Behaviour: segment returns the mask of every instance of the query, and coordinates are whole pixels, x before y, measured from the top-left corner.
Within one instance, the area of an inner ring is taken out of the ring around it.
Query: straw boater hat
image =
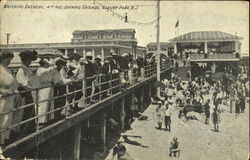
[[[112,56],[116,55],[117,57],[117,53],[116,52],[112,52],[111,54]]]
[[[162,102],[160,101],[156,102],[159,104],[162,104]]]
[[[129,53],[123,53],[122,56],[123,57],[129,56]]]
[[[87,52],[86,55],[86,57],[93,57],[93,56],[92,52]]]
[[[20,59],[29,59],[33,61],[35,61],[37,59],[37,55],[38,53],[37,52],[33,50],[34,51],[27,50],[22,52],[18,55],[22,58]]]
[[[82,58],[79,59],[79,63],[82,65],[84,65],[86,63],[86,59],[82,57]]]
[[[101,61],[102,57],[99,55],[97,55],[95,59],[100,59]]]
[[[104,63],[110,63],[110,62],[107,58],[106,60],[105,58]]]

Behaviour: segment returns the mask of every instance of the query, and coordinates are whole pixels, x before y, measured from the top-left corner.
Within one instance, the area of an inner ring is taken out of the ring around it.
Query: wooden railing
[[[221,53],[219,54],[190,54],[190,60],[201,59],[237,59],[240,58],[235,55],[237,54],[231,54]]]
[[[50,85],[23,91],[17,93],[13,93],[8,95],[1,95],[2,98],[13,96],[18,96],[29,93],[33,92],[36,98],[33,97],[33,102],[31,103],[16,107],[4,112],[0,113],[0,116],[3,117],[7,116],[12,117],[12,115],[27,108],[31,108],[35,111],[35,115],[17,123],[12,123],[12,125],[5,128],[0,128],[0,134],[13,130],[16,128],[35,121],[36,126],[35,127],[34,132],[38,132],[41,128],[39,123],[39,118],[45,116],[53,114],[56,112],[63,111],[64,113],[64,119],[67,119],[70,113],[68,112],[71,108],[70,107],[80,102],[83,104],[80,108],[81,110],[89,107],[94,104],[87,104],[87,99],[92,98],[96,96],[100,97],[94,102],[97,103],[119,92],[124,91],[120,88],[124,87],[125,82],[129,86],[135,85],[139,83],[145,79],[156,76],[156,64],[152,65],[148,65],[140,69],[139,73],[139,68],[135,68],[121,72],[117,73],[113,73],[108,75],[101,74],[97,76],[90,77],[62,85],[61,86],[65,87],[65,93],[57,96],[53,95],[47,99],[39,100],[38,95],[39,91],[46,88],[50,88],[54,90],[59,85]],[[42,114],[38,113],[39,108],[39,104],[46,102],[54,102],[60,98],[62,98],[65,100],[65,104],[59,108],[52,109]],[[170,68],[172,65],[169,61],[161,64],[161,71],[164,71]],[[99,91],[86,97],[87,90],[94,87],[99,88]],[[90,80],[91,79],[96,82],[90,86],[86,86],[86,81]],[[80,88],[74,87],[74,84],[78,83],[79,81],[82,87]],[[81,93],[84,95],[80,98],[76,99],[76,94]],[[121,78],[121,74],[125,75]],[[103,86],[106,85],[106,87]]]

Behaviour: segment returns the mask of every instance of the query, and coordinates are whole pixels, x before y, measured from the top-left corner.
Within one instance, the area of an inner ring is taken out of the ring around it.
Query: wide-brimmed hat
[[[66,65],[67,64],[67,60],[61,57],[58,57],[54,59],[54,63],[57,65]]]
[[[70,60],[74,60],[79,61],[81,57],[79,54],[74,53],[70,53],[68,56]]]
[[[8,58],[13,58],[14,56],[15,55],[11,52],[7,51],[2,51],[4,52],[0,52],[0,60]]]
[[[39,62],[40,65],[42,66],[47,65],[51,65],[51,63],[46,59],[42,58]]]
[[[34,50],[33,51],[27,50],[22,52],[18,55],[23,59],[29,59],[33,61],[35,61],[37,58],[38,53]]]

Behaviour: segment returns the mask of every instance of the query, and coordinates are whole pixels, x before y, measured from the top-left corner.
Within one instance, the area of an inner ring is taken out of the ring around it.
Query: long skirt
[[[13,116],[12,125],[15,125],[19,123],[23,120],[23,114],[24,110],[22,109],[18,109],[20,107],[25,104],[25,98],[23,98],[19,95],[18,94],[15,98],[14,105],[15,103],[15,107],[17,110],[16,109],[13,113]],[[13,128],[13,131],[17,133],[19,133],[21,128],[21,126],[16,126],[18,127]]]
[[[35,130],[35,120],[32,120],[26,123],[21,126],[21,132],[20,137],[23,137],[31,133]],[[34,117],[35,115],[35,109],[34,105],[31,105],[29,106],[25,108],[24,107],[23,116],[23,121]],[[24,105],[26,105],[30,104],[34,102],[33,99],[32,93],[29,91],[25,93],[23,97],[24,99]]]
[[[52,98],[53,96],[53,88],[49,87],[50,88],[45,88],[38,91],[38,101],[42,101],[45,100],[47,101],[38,104],[38,116],[42,115],[44,116],[39,117],[38,119],[38,123],[45,123],[54,118],[54,113],[52,113],[44,115],[44,114],[54,109],[54,105],[53,102],[55,101],[51,100],[46,100]]]
[[[62,96],[62,95],[66,94],[66,86],[62,85],[61,85],[54,87],[54,97]],[[66,101],[66,97],[64,96],[59,98],[54,99],[54,107],[55,109],[62,108],[64,105],[65,107]],[[59,110],[55,112],[54,113],[55,118],[59,118],[61,117],[61,113],[63,109],[62,109],[60,110]]]
[[[165,116],[165,125],[169,125],[167,126],[171,125],[171,117],[169,116]]]
[[[14,96],[1,97],[0,100],[0,112],[1,114],[7,112],[12,110],[10,109],[13,109],[14,104],[14,100],[15,96],[13,95]],[[13,113],[11,112],[6,114],[0,115],[0,129],[3,130],[11,126],[12,125],[12,121]],[[3,132],[0,133],[0,144],[4,144],[4,140],[9,139],[10,134],[10,130]]]

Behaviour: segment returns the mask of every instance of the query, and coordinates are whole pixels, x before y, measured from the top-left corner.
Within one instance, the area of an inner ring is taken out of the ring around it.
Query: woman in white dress
[[[32,103],[37,99],[35,91],[31,91],[29,90],[38,86],[37,82],[38,82],[37,76],[36,75],[30,68],[31,63],[37,59],[37,52],[33,51],[24,51],[22,52],[21,52],[19,56],[20,56],[22,63],[21,67],[18,70],[17,75],[16,73],[16,78],[19,84],[19,86],[18,90],[24,92],[20,93],[20,94],[22,98],[22,104],[19,106],[23,105],[27,105]],[[35,105],[31,105],[15,113],[15,122],[16,124],[24,120],[26,120],[35,116]],[[20,138],[34,131],[35,121],[35,119],[24,124],[21,128],[21,133],[19,138]]]
[[[40,67],[37,71],[37,75],[39,80],[39,88],[42,87],[46,87],[46,88],[39,89],[38,94],[38,101],[48,100],[44,102],[38,104],[38,110],[37,112],[39,117],[38,120],[39,126],[44,125],[48,122],[54,118],[54,113],[43,115],[46,113],[54,109],[54,105],[53,100],[49,100],[47,99],[53,98],[53,88],[51,87],[47,87],[53,85],[52,84],[52,80],[53,80],[52,76],[54,67],[50,67],[48,61],[44,59],[43,59],[39,61]],[[42,115],[44,116],[41,116]]]
[[[7,52],[3,52],[1,53],[0,54],[0,74],[1,72],[0,81],[0,127],[1,131],[0,136],[0,145],[3,145],[5,140],[9,139],[10,135],[10,130],[9,130],[2,132],[2,130],[4,130],[12,125],[13,112],[9,112],[14,108],[14,101],[16,96],[17,95],[13,94],[17,92],[18,84],[16,80],[9,69],[8,68],[8,64],[9,66],[11,60],[14,56],[13,53]],[[8,112],[10,113],[5,114],[3,114],[7,112]]]
[[[164,113],[162,105],[162,102],[160,101],[159,100],[158,105],[156,109],[156,115],[158,127],[158,129],[161,129],[162,128],[162,124],[164,119]]]

